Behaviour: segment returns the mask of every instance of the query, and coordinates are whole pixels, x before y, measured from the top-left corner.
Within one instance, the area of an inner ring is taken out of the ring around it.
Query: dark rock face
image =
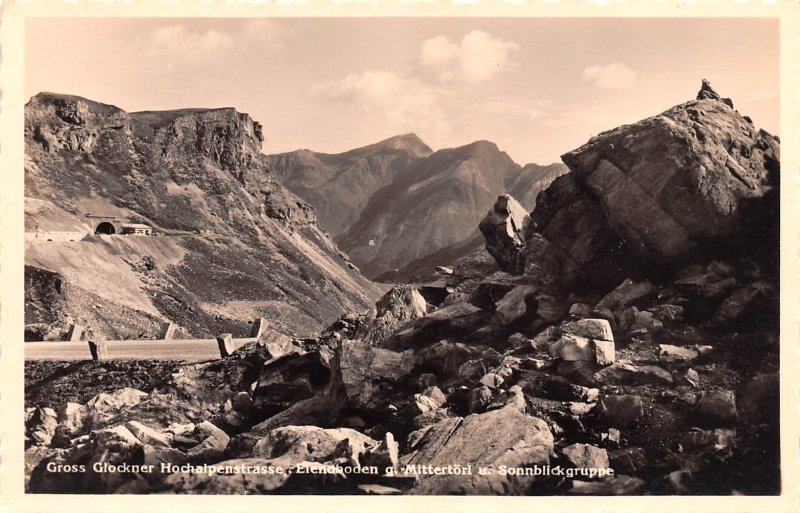
[[[460,302],[440,309],[412,323],[411,326],[387,338],[383,343],[386,347],[401,349],[424,346],[442,337],[467,335],[473,332],[487,321],[490,316],[488,312],[467,302]]]
[[[623,242],[609,225],[599,201],[591,195],[586,194],[575,178],[572,173],[560,177],[537,197],[536,206],[532,213],[531,230],[544,236],[556,251],[566,267],[565,277],[581,276],[593,282],[602,284],[622,275],[624,263]]]
[[[329,384],[331,379],[331,371],[329,363],[320,353],[312,353],[301,354],[293,353],[268,363],[263,367],[253,394],[255,407],[263,411],[266,416],[271,416],[285,410],[299,401],[312,398]]]
[[[633,396],[609,396],[603,398],[601,405],[603,412],[603,419],[608,425],[620,428],[628,426],[644,415],[643,405],[641,397]]]
[[[410,375],[415,363],[413,356],[410,351],[400,353],[385,349],[374,348],[359,341],[353,341],[345,340],[340,344],[338,362],[344,395],[351,406],[362,411],[372,411],[380,414],[381,410],[386,408],[389,403],[389,397],[394,391],[398,383],[402,383]]]
[[[699,422],[706,423],[713,425],[728,425],[734,422],[738,416],[736,405],[736,400],[734,392],[726,389],[721,391],[715,391],[704,395],[697,403],[696,410]]]

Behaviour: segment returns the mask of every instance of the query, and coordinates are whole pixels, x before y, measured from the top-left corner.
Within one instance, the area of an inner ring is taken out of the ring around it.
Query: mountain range
[[[511,193],[529,210],[533,209],[537,194],[568,169],[562,164],[520,166],[490,141],[477,141],[464,146],[434,151],[413,133],[388,139],[372,145],[339,154],[327,154],[303,150],[267,156],[267,161],[277,180],[316,208],[321,226],[333,234],[337,244],[368,277],[380,281],[403,281],[460,257],[482,244],[476,226],[500,193]]]

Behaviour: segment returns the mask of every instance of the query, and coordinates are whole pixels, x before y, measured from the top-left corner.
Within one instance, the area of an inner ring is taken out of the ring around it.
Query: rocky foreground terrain
[[[705,83],[697,98],[641,122],[604,132],[562,158],[571,170],[539,195],[532,216],[510,195],[501,196],[479,225],[487,246],[443,269],[426,284],[394,286],[368,313],[348,312],[316,338],[291,338],[272,330],[224,360],[161,369],[131,363],[130,379],[96,390],[73,374],[71,400],[55,399],[48,386],[67,394],[69,368],[64,364],[49,374],[36,363],[25,367],[36,392],[28,395],[26,460],[29,492],[143,493],[556,494],[772,494],[780,492],[779,430],[778,243],[779,140],[758,129]],[[84,364],[79,371],[99,375],[116,371],[107,363]],[[153,386],[140,387],[136,372],[153,372]]]

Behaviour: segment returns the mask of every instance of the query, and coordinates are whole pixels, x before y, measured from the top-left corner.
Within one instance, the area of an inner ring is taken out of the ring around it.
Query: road
[[[213,360],[220,358],[219,346],[215,339],[190,339],[186,340],[147,340],[105,341],[106,350],[102,357],[103,360],[139,359],[144,360],[180,360],[190,362]],[[69,342],[59,341],[55,342],[25,342],[25,360],[48,360],[71,361],[87,360],[92,358],[87,341]],[[236,348],[254,340],[253,338],[233,339]]]

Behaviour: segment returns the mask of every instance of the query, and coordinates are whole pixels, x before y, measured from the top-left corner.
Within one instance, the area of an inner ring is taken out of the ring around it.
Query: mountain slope
[[[287,330],[312,331],[341,314],[342,310],[362,309],[372,304],[380,290],[353,270],[327,234],[317,226],[314,209],[278,183],[269,173],[265,156],[261,154],[261,125],[231,108],[129,113],[115,107],[72,96],[41,92],[26,105],[26,196],[40,200],[30,202],[29,217],[43,210],[42,201],[66,220],[58,226],[96,225],[100,220],[86,214],[151,225],[159,237],[101,236],[90,234],[78,241],[47,240],[48,218],[31,219],[43,236],[26,242],[27,283],[47,288],[57,280],[60,299],[38,304],[36,290],[27,295],[26,324],[51,323],[61,328],[70,322],[83,322],[104,337],[151,336],[163,320],[177,322],[185,335],[206,336],[224,331],[246,334],[248,320],[261,315]]]
[[[339,234],[355,222],[374,193],[391,182],[399,174],[406,170],[417,160],[430,154],[432,150],[413,133],[388,139],[372,145],[339,154],[327,154],[304,150],[266,156],[266,161],[276,179],[306,201],[313,205],[318,213],[320,225],[334,235]]]
[[[565,172],[565,167],[559,164],[543,167],[532,165],[522,168],[492,142],[479,141],[462,147],[440,150],[425,158],[419,159],[412,168],[398,176],[392,183],[376,192],[356,223],[336,238],[336,242],[369,277],[400,279],[408,277],[408,272],[397,272],[412,263],[454,245],[470,248],[475,245],[465,242],[477,235],[476,226],[499,194],[511,189],[523,196],[531,208],[539,191],[557,175]],[[442,258],[451,259],[462,255],[460,251],[442,253]]]

